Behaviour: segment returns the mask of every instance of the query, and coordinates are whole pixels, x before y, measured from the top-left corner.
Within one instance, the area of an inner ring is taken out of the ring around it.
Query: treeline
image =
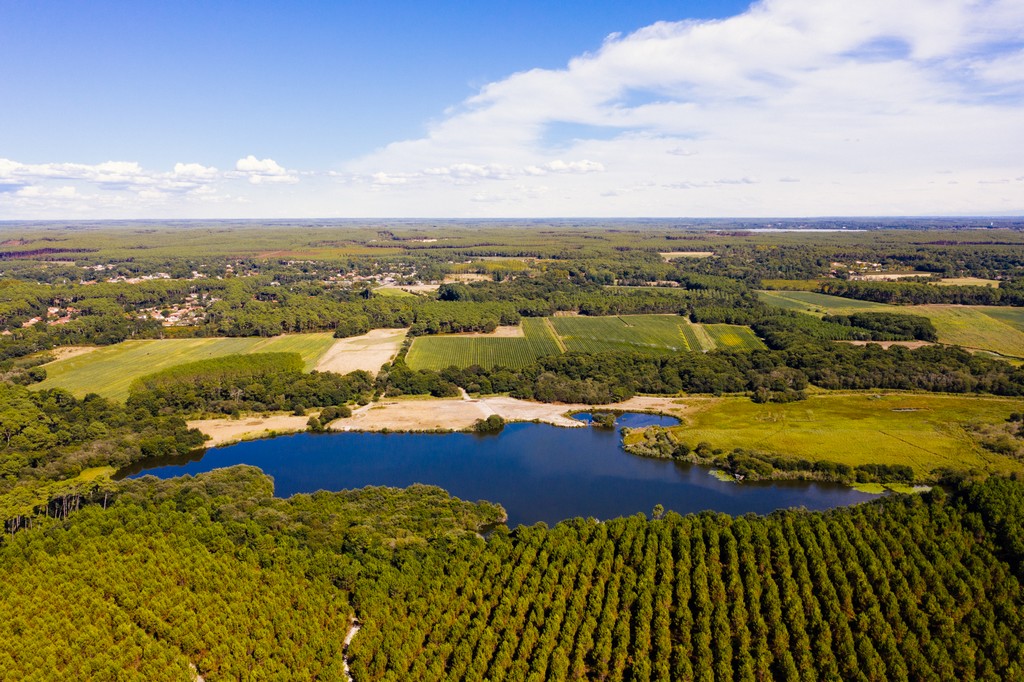
[[[300,415],[309,407],[339,406],[354,401],[368,402],[374,390],[373,379],[366,371],[356,371],[344,376],[329,372],[304,372],[302,358],[296,353],[259,353],[223,356],[177,366],[135,380],[126,403],[129,409],[141,410],[154,415],[171,412],[237,414],[243,411],[293,410]]]
[[[931,346],[915,349],[897,346],[885,349],[878,345],[859,346],[818,342],[790,332],[772,332],[764,337],[775,349],[747,351],[717,351],[654,356],[638,352],[622,351],[594,354],[571,353],[544,357],[521,369],[469,367],[451,367],[439,372],[409,370],[401,356],[377,376],[378,388],[389,393],[428,393],[439,396],[456,395],[458,386],[472,393],[509,393],[514,397],[549,402],[601,404],[621,401],[637,394],[722,393],[748,393],[758,402],[785,402],[800,399],[809,385],[832,389],[889,389],[960,393],[986,393],[1005,396],[1024,396],[1024,369],[952,347]]]
[[[940,286],[910,282],[882,282],[830,280],[821,283],[819,290],[823,293],[854,299],[897,305],[948,304],[967,305],[1024,306],[1024,280],[1009,280],[1001,282],[999,287],[954,285]]]
[[[826,460],[811,461],[791,456],[776,455],[739,448],[728,452],[704,442],[694,444],[674,439],[666,428],[654,426],[638,430],[624,429],[624,450],[639,456],[681,461],[721,470],[745,481],[784,479],[824,480],[848,485],[873,482],[892,483],[913,483],[915,479],[913,468],[907,465],[865,464],[853,466]]]
[[[881,313],[873,313],[854,313],[847,315],[826,315],[821,319],[825,323],[831,323],[843,326],[869,330],[876,333],[875,336],[892,336],[896,340],[919,340],[931,342],[938,342],[938,334],[930,318],[911,314]],[[872,340],[888,340],[880,337]]]
[[[185,454],[202,445],[204,438],[200,432],[189,429],[179,416],[155,416],[150,412],[132,409],[93,394],[77,399],[62,389],[30,391],[21,386],[0,383],[0,492],[10,489],[18,479],[37,480],[57,480],[74,476],[86,468],[103,466],[122,467],[149,457]]]

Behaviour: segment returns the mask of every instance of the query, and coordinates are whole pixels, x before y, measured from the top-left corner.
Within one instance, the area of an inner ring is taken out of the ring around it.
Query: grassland
[[[453,365],[461,367],[478,364],[484,367],[499,365],[516,368],[532,363],[539,357],[564,352],[578,352],[593,353],[626,350],[657,354],[722,349],[752,349],[765,347],[749,328],[735,325],[702,325],[690,323],[685,317],[670,315],[623,315],[625,316],[529,318],[523,320],[524,337],[518,338],[498,338],[473,335],[447,335],[420,337],[412,345],[406,362],[414,369],[440,369]]]
[[[726,324],[705,324],[701,325],[713,342],[715,348],[726,350],[749,350],[762,349],[766,347],[753,333],[748,327]]]
[[[413,342],[407,357],[407,364],[414,369],[442,369],[450,366],[467,367],[475,364],[487,368],[498,365],[513,368],[526,366],[542,356],[561,353],[560,347],[545,319],[538,318],[527,318],[522,321],[523,337],[491,337],[475,335],[443,335],[419,337]]]
[[[898,306],[862,301],[812,292],[792,291],[763,291],[758,294],[765,302],[788,309],[813,314],[848,314],[856,312],[899,312],[924,316],[930,319],[934,325],[941,343],[961,346],[966,348],[990,351],[1000,355],[1019,358],[1024,357],[1024,309],[1007,307],[946,305],[936,304],[909,306]]]
[[[853,299],[807,291],[760,291],[759,295],[765,302],[788,309],[823,314],[847,314],[857,312],[879,311],[898,312],[901,307]]]
[[[693,447],[702,441],[727,451],[737,448],[801,458],[813,461],[824,460],[853,465],[870,463],[910,465],[922,478],[941,467],[999,472],[1024,471],[1024,463],[983,450],[971,435],[969,426],[973,423],[1004,423],[1010,413],[1021,409],[1021,401],[1012,399],[925,394],[826,393],[809,397],[806,401],[784,404],[756,404],[746,398],[688,398],[684,425],[670,429],[674,438]]]
[[[180,364],[232,354],[270,352],[296,352],[302,356],[307,370],[311,370],[335,341],[330,333],[287,335],[269,338],[219,338],[151,340],[129,341],[99,349],[95,351],[46,364],[47,379],[33,388],[64,388],[79,397],[91,392],[116,400],[124,400],[133,381],[142,376]]]

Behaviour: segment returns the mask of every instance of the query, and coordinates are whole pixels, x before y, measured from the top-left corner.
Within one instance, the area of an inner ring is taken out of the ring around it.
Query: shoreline
[[[355,408],[351,417],[341,418],[326,425],[325,432],[457,432],[471,428],[477,420],[497,415],[509,422],[539,422],[567,428],[579,428],[587,425],[569,416],[573,413],[597,410],[665,414],[679,418],[687,409],[689,401],[678,397],[656,397],[638,396],[622,402],[607,405],[565,404],[542,403],[500,396],[480,398],[423,398],[418,396],[390,398]],[[217,447],[244,441],[306,431],[308,418],[319,413],[313,411],[308,415],[277,414],[268,416],[252,415],[238,419],[223,418],[188,420],[187,426],[198,429],[209,437],[203,447]]]

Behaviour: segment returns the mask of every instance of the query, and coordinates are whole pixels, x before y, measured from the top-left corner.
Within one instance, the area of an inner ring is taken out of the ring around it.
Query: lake
[[[509,527],[542,521],[551,524],[577,516],[605,519],[649,512],[658,504],[681,514],[710,510],[736,515],[752,512],[762,514],[781,508],[796,507],[819,510],[857,503],[877,497],[844,486],[813,482],[732,483],[716,480],[706,468],[670,461],[638,457],[621,450],[619,429],[567,428],[531,423],[508,424],[499,435],[480,436],[471,434],[359,433],[297,434],[215,448],[181,458],[163,458],[119,472],[120,476],[154,475],[163,478],[200,473],[241,463],[256,466],[275,479],[275,494],[284,498],[296,493],[357,488],[373,485],[404,487],[417,483],[436,485],[465,500],[486,500],[501,503],[507,511]],[[618,418],[618,426],[672,425],[675,418],[629,413]]]

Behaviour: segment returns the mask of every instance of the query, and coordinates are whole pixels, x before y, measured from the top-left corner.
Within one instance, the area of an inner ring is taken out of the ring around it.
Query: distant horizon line
[[[642,222],[669,222],[676,221],[699,222],[772,222],[791,223],[802,222],[847,221],[855,222],[907,220],[918,221],[928,220],[945,221],[978,221],[1003,222],[1024,220],[1024,213],[1019,214],[909,215],[831,215],[787,217],[781,216],[760,216],[756,217],[722,216],[707,217],[691,216],[658,217],[644,216],[588,217],[581,216],[559,217],[481,217],[477,218],[457,217],[344,217],[231,218],[70,218],[26,219],[8,218],[0,219],[0,225],[70,223],[86,224],[99,223],[196,223],[219,222],[248,223],[274,223],[309,222],[317,223],[390,222],[412,223],[433,222],[462,223],[480,223],[577,222],[595,223],[621,221]]]

